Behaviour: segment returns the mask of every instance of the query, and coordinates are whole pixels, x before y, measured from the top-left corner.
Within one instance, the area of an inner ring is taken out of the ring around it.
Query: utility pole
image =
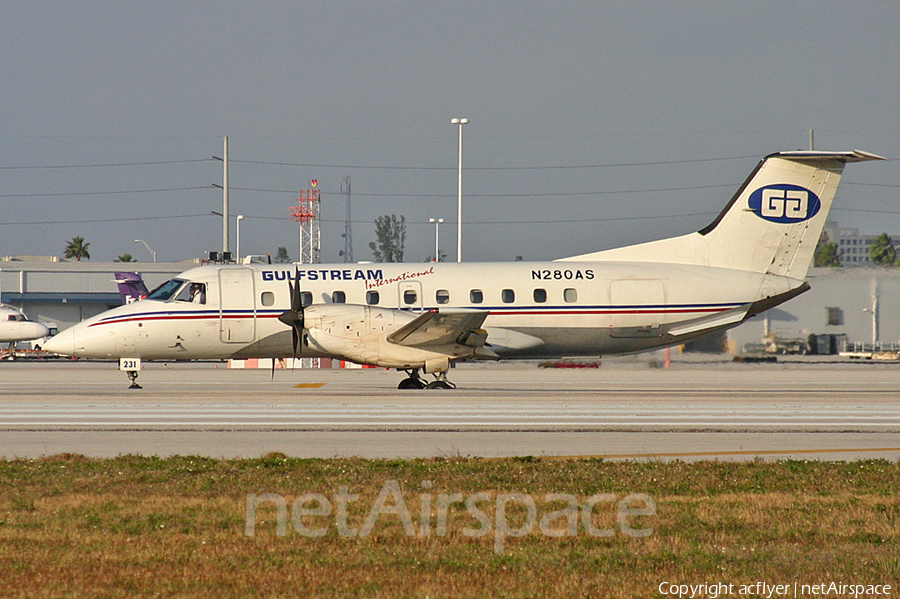
[[[224,135],[223,162],[223,250],[223,260],[225,253],[229,252],[230,243],[229,232],[229,190],[228,167],[229,160],[228,155],[228,137]]]
[[[458,165],[458,210],[457,219],[458,223],[457,238],[457,262],[462,262],[462,197],[463,175],[463,126],[469,122],[468,118],[453,118],[450,123],[459,126],[459,141],[458,146],[459,150]]]
[[[343,255],[345,263],[354,263],[351,224],[351,177],[346,175],[341,186],[341,191],[345,198],[346,207],[345,228],[345,232],[343,236],[345,241],[345,245]]]

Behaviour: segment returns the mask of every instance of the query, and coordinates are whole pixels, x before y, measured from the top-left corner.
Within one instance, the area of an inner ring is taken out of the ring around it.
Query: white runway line
[[[876,429],[900,428],[900,406],[781,406],[741,404],[717,408],[702,406],[658,404],[600,406],[585,404],[560,406],[555,404],[533,404],[526,407],[470,404],[463,406],[440,404],[425,406],[384,406],[364,407],[344,405],[171,404],[137,405],[66,405],[46,403],[41,405],[17,404],[0,405],[0,428],[83,427],[127,427],[182,428],[186,427],[355,428],[377,427],[382,428],[447,428],[478,427],[515,428],[535,427],[571,429],[613,427],[709,427],[713,428],[758,427],[862,427]]]

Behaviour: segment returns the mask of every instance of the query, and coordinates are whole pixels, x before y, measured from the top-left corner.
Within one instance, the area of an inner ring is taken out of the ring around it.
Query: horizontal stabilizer
[[[750,303],[707,317],[685,323],[668,330],[669,335],[679,336],[736,324],[742,321],[746,316],[749,310],[751,304]]]

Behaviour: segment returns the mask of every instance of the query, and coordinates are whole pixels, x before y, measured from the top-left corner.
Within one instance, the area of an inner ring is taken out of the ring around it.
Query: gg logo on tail
[[[805,221],[816,215],[821,207],[820,199],[812,191],[796,185],[788,184],[775,184],[758,189],[752,193],[749,199],[749,207],[756,215],[765,220],[776,223],[791,224]]]

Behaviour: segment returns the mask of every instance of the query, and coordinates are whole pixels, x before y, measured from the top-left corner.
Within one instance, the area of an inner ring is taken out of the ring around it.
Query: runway
[[[71,453],[102,457],[131,453],[150,455],[192,454],[219,457],[255,457],[273,451],[304,457],[410,458],[454,455],[492,457],[520,455],[603,457],[609,459],[718,459],[789,458],[825,459],[900,458],[900,366],[888,364],[806,363],[787,364],[675,363],[670,370],[650,368],[646,361],[606,361],[601,369],[540,369],[529,363],[464,365],[450,372],[458,390],[397,391],[400,374],[382,369],[277,371],[273,381],[268,371],[229,370],[222,364],[149,364],[140,376],[141,390],[128,390],[126,378],[112,363],[0,363],[0,455],[9,458]]]

